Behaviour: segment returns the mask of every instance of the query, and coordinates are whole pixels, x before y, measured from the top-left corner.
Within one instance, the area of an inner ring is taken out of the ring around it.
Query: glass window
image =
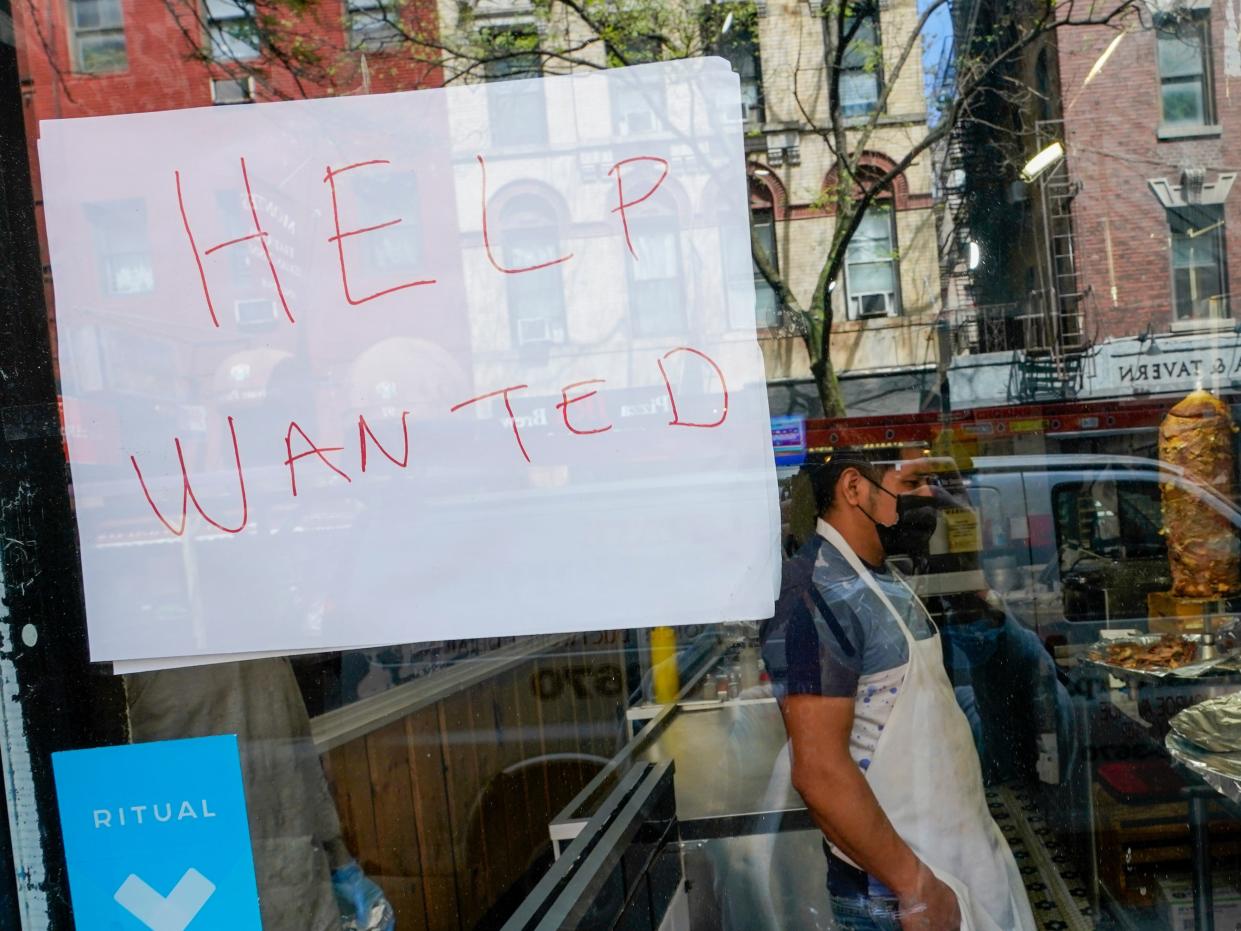
[[[537,34],[515,30],[497,30],[488,34],[490,49],[482,70],[486,81],[497,84],[487,96],[492,139],[496,144],[518,146],[537,144],[547,138],[547,123],[546,104],[541,85],[531,80],[542,76],[542,67]]]
[[[406,40],[400,19],[400,0],[346,0],[350,48],[365,51],[382,51],[396,47]]]
[[[1199,205],[1168,211],[1171,242],[1171,261],[1176,320],[1184,320],[1226,317],[1230,315],[1226,262],[1223,208]]]
[[[842,38],[847,38],[848,42],[841,58],[839,85],[841,114],[845,117],[862,116],[873,112],[878,105],[882,83],[881,51],[878,4],[867,3],[853,4],[842,25]]]
[[[759,327],[774,327],[780,323],[780,303],[776,291],[759,270],[754,262],[754,279],[756,299],[756,319]],[[773,211],[769,208],[760,208],[751,211],[753,228],[759,242],[772,262],[778,266],[778,258]]]
[[[91,204],[89,211],[103,294],[114,296],[130,296],[154,291],[155,283],[148,233],[146,206],[143,200],[127,200],[118,202]]]
[[[207,28],[212,58],[219,61],[254,59],[261,55],[260,41],[253,3],[248,0],[206,0]]]
[[[666,108],[666,89],[661,82],[642,78],[642,72],[633,72],[621,83],[615,87],[610,99],[613,133],[619,138],[640,137],[658,130]],[[664,51],[659,39],[637,36],[615,44],[621,54],[610,54],[610,64],[619,67],[622,61],[631,66],[658,61]]]
[[[123,70],[128,66],[121,0],[69,0],[70,25],[75,69],[82,72],[93,73]]]
[[[562,267],[558,264],[528,272],[506,275],[505,280],[508,314],[513,346],[524,348],[564,343],[567,338]],[[506,205],[501,213],[502,263],[507,269],[528,268],[555,261],[564,255],[554,212],[534,196],[523,196]]]
[[[765,120],[762,89],[762,77],[757,30],[757,20],[753,19],[749,8],[744,7],[735,10],[725,6],[711,5],[704,17],[704,28],[709,31],[709,40],[714,52],[729,61],[733,69],[741,78],[742,119],[750,127],[759,127]]]
[[[555,1],[257,0],[1,0],[0,113],[13,114],[0,163],[0,760],[0,928],[329,931],[897,929],[903,921],[1004,931],[1241,928],[1241,328],[1231,316],[1228,231],[1241,221],[1241,121],[1222,119],[1213,88],[1213,42],[1234,61],[1238,0],[1096,4],[888,0]],[[844,23],[844,43],[829,50],[814,16]]]
[[[847,249],[845,275],[849,319],[894,316],[900,313],[898,268],[893,221],[893,211],[889,208],[872,206],[863,218]]]
[[[1162,532],[1160,490],[1156,483],[1125,482],[1101,478],[1088,482],[1058,485],[1053,489],[1060,580],[1063,587],[1066,618],[1071,621],[1120,620],[1145,617],[1148,612],[1146,597],[1150,592],[1165,591],[1169,585],[1167,545]]]
[[[640,336],[661,336],[684,332],[687,318],[680,278],[681,266],[679,237],[672,220],[654,219],[630,227],[630,237],[636,257],[627,267],[630,319],[634,334]]]
[[[1164,18],[1157,27],[1157,53],[1163,123],[1172,127],[1210,124],[1214,120],[1210,63],[1209,19],[1205,15],[1188,13],[1183,16]]]

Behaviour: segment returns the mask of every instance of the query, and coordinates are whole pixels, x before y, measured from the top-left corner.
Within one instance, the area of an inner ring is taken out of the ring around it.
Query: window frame
[[[563,272],[560,263],[528,273],[505,275],[505,308],[512,347],[519,351],[527,351],[536,346],[560,346],[570,342]],[[556,209],[536,194],[518,194],[498,211],[499,227],[502,236],[500,248],[501,257],[506,267],[514,268],[538,262],[552,261],[564,254],[563,241]],[[523,234],[536,238],[544,254],[532,257],[518,253],[514,248],[514,233],[518,238]],[[547,324],[548,337],[542,340],[526,339],[522,332],[522,322],[540,320]],[[543,288],[556,299],[542,302],[542,308],[553,310],[538,315],[526,313],[531,297],[537,298]]]
[[[207,53],[211,60],[216,62],[239,61],[256,61],[263,56],[257,21],[257,13],[254,0],[216,0],[214,13],[212,0],[203,0],[203,14]],[[228,34],[228,27],[238,24],[248,25],[254,40],[252,45],[238,36]],[[239,54],[234,46],[243,46],[252,50],[251,54]],[[221,16],[217,14],[222,8],[229,15]]]
[[[689,317],[684,295],[684,259],[680,228],[673,213],[668,212],[630,221],[629,234],[636,250],[641,239],[658,236],[670,238],[672,243],[671,256],[675,269],[671,276],[639,277],[642,272],[641,261],[626,262],[626,291],[628,324],[633,337],[639,339],[660,338],[684,333],[688,327]],[[651,282],[671,282],[677,293],[677,318],[671,321],[664,321],[666,325],[649,328],[643,325],[644,318],[638,314],[638,304],[635,300],[635,290]]]
[[[142,199],[104,200],[89,206],[88,218],[98,266],[97,270],[100,293],[106,299],[129,299],[155,293],[156,287],[154,257],[150,239],[146,205]],[[136,277],[130,275],[131,284],[126,287],[119,272],[123,268],[138,269],[139,273]]]
[[[541,81],[520,93],[491,90],[487,94],[489,133],[493,144],[507,147],[541,145],[548,141],[549,131],[546,101]],[[511,51],[483,62],[483,79],[485,83],[499,85],[532,78],[540,78],[544,75],[543,60],[539,48],[539,32],[532,27],[518,25],[484,30],[483,39],[493,38],[505,33],[515,39],[534,38],[536,47],[528,51]],[[497,133],[497,127],[508,123],[514,111],[513,107],[503,102],[506,98],[533,101],[536,97],[540,103],[538,125],[528,124],[527,129],[534,129],[532,136],[511,141],[503,138],[504,132]],[[512,63],[528,58],[533,64],[527,68],[511,67]]]
[[[755,308],[756,324],[759,329],[776,329],[783,323],[783,306],[779,293],[765,278],[752,258],[755,293]],[[758,207],[750,207],[750,224],[756,231],[765,226],[770,232],[765,236],[760,232],[757,236],[767,248],[769,260],[778,272],[780,266],[778,240],[776,233],[776,221],[774,205],[770,204]],[[770,292],[773,309],[773,313],[770,319],[764,319],[760,313],[760,294]],[[766,217],[761,222],[760,215]]]
[[[759,128],[766,120],[766,109],[760,41],[756,21],[753,29],[748,25],[738,26],[735,18],[728,34],[721,33],[722,19],[738,11],[716,4],[709,4],[703,8],[702,28],[705,34],[704,38],[712,53],[727,60],[734,71],[740,77],[743,109],[743,124],[749,129]],[[753,77],[748,80],[742,69],[741,64],[753,62]],[[746,91],[748,85],[753,88],[754,102],[748,102]]]
[[[875,264],[871,261],[850,261],[850,252],[857,243],[857,237],[866,219],[864,215],[847,247],[842,272],[843,297],[846,320],[859,321],[874,319],[890,319],[904,315],[900,283],[899,242],[896,223],[897,211],[893,202],[889,197],[872,202],[865,212],[882,211],[888,217],[888,240],[891,257],[886,260],[890,265],[892,276],[892,290],[886,293],[891,295],[890,311],[885,314],[862,314],[860,305],[854,310],[854,289],[852,283],[852,269],[854,265]],[[871,294],[880,292],[866,291],[858,294]]]
[[[1229,293],[1226,229],[1227,218],[1222,205],[1193,204],[1187,207],[1166,209],[1166,220],[1168,227],[1170,289],[1173,319],[1177,322],[1218,319],[1226,319],[1232,317]],[[1177,241],[1193,241],[1207,234],[1214,253],[1212,260],[1185,265],[1178,264]],[[1198,276],[1194,270],[1212,268],[1218,277],[1220,292],[1203,299],[1194,297],[1194,285]],[[1187,269],[1190,274],[1190,293],[1183,298],[1178,283],[1178,272]],[[1202,218],[1211,221],[1205,226],[1193,226],[1194,218],[1186,215],[1191,211],[1200,212]],[[1222,312],[1198,313],[1198,305],[1207,307],[1222,306]],[[1188,313],[1182,313],[1182,306],[1188,303]],[[1177,225],[1187,226],[1186,230],[1176,230]]]
[[[1182,130],[1217,125],[1213,73],[1212,36],[1209,10],[1191,9],[1179,14],[1162,16],[1155,24],[1155,68],[1159,86],[1159,126],[1164,129]],[[1186,31],[1192,31],[1198,42],[1198,62],[1200,69],[1198,75],[1164,75],[1161,65],[1160,45],[1166,41],[1185,41]],[[1165,96],[1168,87],[1196,85],[1201,95],[1201,111],[1197,119],[1168,119]]]
[[[884,74],[882,58],[883,40],[881,21],[881,5],[879,0],[864,0],[856,5],[860,8],[855,15],[845,15],[842,22],[841,39],[849,32],[851,22],[857,19],[858,15],[871,22],[871,44],[878,53],[874,68],[869,70],[864,66],[850,66],[846,63],[853,44],[859,40],[862,25],[842,50],[837,77],[838,99],[841,118],[846,120],[867,118],[879,110],[884,91]],[[875,89],[874,101],[865,105],[864,109],[855,109],[851,113],[845,98],[845,88],[846,78],[851,75],[867,75],[873,77]]]
[[[79,0],[66,0],[66,23],[69,34],[69,42],[74,72],[82,74],[103,74],[125,72],[129,69],[128,47],[123,0],[90,0],[98,4],[110,3],[114,4],[117,16],[115,24],[103,25],[101,15],[101,24],[93,27],[84,27],[78,24]],[[120,63],[102,67],[88,67],[83,57],[82,37],[103,36],[118,35],[121,41],[122,54]]]
[[[399,26],[401,4],[395,0],[344,0],[346,27],[346,37],[349,50],[373,53],[385,53],[405,41]],[[360,30],[357,25],[359,14],[369,14],[379,10],[384,16],[371,20],[376,35],[365,35],[365,30]]]

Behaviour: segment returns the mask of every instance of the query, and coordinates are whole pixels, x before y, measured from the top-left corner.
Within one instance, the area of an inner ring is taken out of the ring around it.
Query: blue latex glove
[[[379,886],[366,877],[357,863],[352,861],[332,871],[331,878],[334,894],[341,913],[344,931],[395,931],[395,917],[391,906]]]

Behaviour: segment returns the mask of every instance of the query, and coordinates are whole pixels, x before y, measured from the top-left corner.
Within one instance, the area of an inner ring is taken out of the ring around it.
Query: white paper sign
[[[563,77],[410,93],[43,122],[39,146],[55,287],[61,373],[93,659],[168,662],[170,658],[758,618],[771,614],[778,571],[778,527],[763,362],[756,342],[738,79],[719,58]]]

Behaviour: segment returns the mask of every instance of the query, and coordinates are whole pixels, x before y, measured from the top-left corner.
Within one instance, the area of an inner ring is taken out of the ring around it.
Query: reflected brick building
[[[956,268],[970,292],[957,311],[957,399],[968,404],[1186,391],[1199,382],[1219,390],[1230,389],[1236,345],[1232,277],[1241,266],[1241,206],[1232,188],[1241,159],[1241,127],[1230,87],[1241,75],[1237,18],[1225,5],[1193,2],[1131,9],[1110,25],[1065,27],[1012,68],[1011,76],[1029,90],[1028,99],[1007,116],[1013,131],[1006,148],[983,139],[967,139],[957,161],[967,179],[960,213],[980,254],[975,269]],[[1038,152],[1062,143],[1064,156],[1030,179],[1021,173]]]

